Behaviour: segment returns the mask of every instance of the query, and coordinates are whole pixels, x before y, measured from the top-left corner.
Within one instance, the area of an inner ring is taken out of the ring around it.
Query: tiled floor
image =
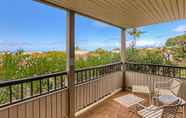
[[[85,113],[78,118],[135,118],[135,117],[134,113],[131,112],[125,107],[113,100],[113,99],[118,97],[121,96],[128,94],[130,93],[128,92],[121,92],[117,94],[105,101],[99,105],[97,106],[93,109]],[[145,99],[145,104],[148,104],[148,100],[147,99],[148,97],[142,94],[136,94],[136,95]]]

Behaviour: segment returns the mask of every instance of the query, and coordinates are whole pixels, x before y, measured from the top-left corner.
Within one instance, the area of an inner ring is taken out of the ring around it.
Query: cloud
[[[137,39],[136,46],[136,47],[140,48],[151,47],[160,47],[164,45],[165,44],[165,40],[150,39],[139,39],[138,41]],[[132,41],[130,40],[131,41],[127,41],[127,43],[126,43],[128,48],[128,46],[129,46]]]
[[[18,41],[20,40],[12,41],[1,41],[0,39],[0,46],[1,44],[0,50],[3,51],[15,51],[19,49],[24,49],[26,51],[38,50],[42,51],[51,50],[63,50],[65,46],[65,42],[64,44],[63,41],[44,41],[46,42],[42,41],[31,41],[33,42],[27,41]]]
[[[137,43],[137,45],[135,46],[140,47],[157,47],[162,46],[163,42],[164,41],[150,40],[138,40]]]
[[[186,31],[186,25],[181,25],[172,30],[179,33],[182,33]]]
[[[103,48],[108,50],[112,50],[111,49],[120,47],[120,41],[114,40],[115,39],[111,40],[105,39],[102,39],[98,40],[90,40],[79,42],[78,41],[76,45],[80,47],[81,49],[90,50],[94,50],[98,48]]]
[[[12,50],[21,49],[24,47],[31,46],[31,44],[27,42],[13,41],[0,41],[0,45],[1,45],[0,49],[3,50],[11,50],[14,49]]]

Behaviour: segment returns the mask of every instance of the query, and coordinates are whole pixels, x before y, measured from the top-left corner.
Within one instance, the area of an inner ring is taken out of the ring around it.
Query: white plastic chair
[[[160,96],[165,95],[172,95],[179,96],[179,93],[183,83],[180,79],[170,79],[169,81],[159,82],[156,83],[155,93],[158,93]]]
[[[152,105],[148,107],[141,105],[141,107],[145,108],[137,112],[137,116],[139,116],[141,118],[176,118],[176,115],[178,107],[181,105],[181,100],[180,102],[178,98],[178,102],[177,100],[174,104],[170,105],[156,106]]]

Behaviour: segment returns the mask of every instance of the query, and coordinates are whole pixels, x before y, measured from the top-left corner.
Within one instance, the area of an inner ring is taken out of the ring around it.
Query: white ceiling
[[[70,10],[72,10],[82,15],[90,17],[116,26],[122,28],[138,27],[141,26],[153,24],[164,22],[172,21],[180,19],[185,19],[186,17],[186,0],[37,0],[45,3],[65,9]]]

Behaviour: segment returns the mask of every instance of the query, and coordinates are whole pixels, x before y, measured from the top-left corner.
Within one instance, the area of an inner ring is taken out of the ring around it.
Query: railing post
[[[68,104],[68,118],[74,118],[75,116],[75,96],[74,79],[75,81],[74,76],[74,66],[75,50],[75,41],[74,37],[75,31],[74,32],[75,28],[74,29],[75,25],[75,13],[72,11],[67,11],[67,39],[66,43],[67,42],[66,46],[67,56],[67,70],[68,86],[68,94],[67,98]]]
[[[125,77],[126,67],[126,59],[127,55],[126,52],[127,54],[126,47],[126,29],[121,29],[121,48],[120,46],[121,50],[120,48],[120,53],[122,64],[122,70],[123,74],[122,72],[123,80],[123,90],[125,90],[125,89],[126,85],[125,87],[126,82],[125,84],[126,75]]]

